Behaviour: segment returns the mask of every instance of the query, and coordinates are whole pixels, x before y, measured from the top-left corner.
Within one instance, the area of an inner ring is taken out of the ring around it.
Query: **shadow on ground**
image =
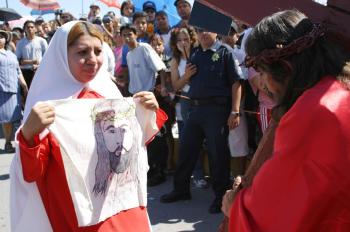
[[[191,188],[192,200],[165,204],[160,202],[159,200],[162,195],[171,191],[172,189],[172,178],[169,176],[167,182],[155,187],[148,188],[148,210],[152,226],[155,232],[159,231],[174,232],[201,231],[199,232],[213,232],[217,231],[218,226],[223,218],[223,214],[209,214],[208,209],[214,198],[214,195],[211,189],[212,188],[204,189]]]
[[[10,178],[9,174],[2,174],[4,175],[0,175],[0,181],[7,180]]]

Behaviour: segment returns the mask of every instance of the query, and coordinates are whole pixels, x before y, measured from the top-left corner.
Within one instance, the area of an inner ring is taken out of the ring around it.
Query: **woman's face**
[[[132,16],[134,9],[133,5],[129,4],[127,5],[123,8],[123,12],[124,16],[130,17],[131,16]]]
[[[259,69],[258,72],[260,76],[261,80],[261,85],[262,85],[265,92],[276,104],[280,104],[285,94],[287,86],[287,82],[283,83],[280,83],[276,81],[273,79],[271,74],[265,71]]]
[[[123,45],[123,39],[121,35],[119,30],[117,31],[115,31],[114,34],[113,38],[116,45],[116,47],[118,47],[122,45]]]
[[[180,32],[177,37],[177,49],[178,47],[179,51],[184,52],[184,48],[188,49],[189,47],[190,49],[190,38],[188,34],[181,32]]]
[[[102,45],[101,41],[97,38],[89,35],[81,35],[68,49],[68,62],[70,70],[75,79],[82,83],[86,83],[90,81],[94,78],[101,66],[103,61],[102,49]]]

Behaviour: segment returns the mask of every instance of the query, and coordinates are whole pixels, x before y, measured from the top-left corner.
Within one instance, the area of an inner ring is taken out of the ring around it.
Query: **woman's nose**
[[[90,64],[96,64],[97,62],[97,56],[94,52],[90,52],[92,53],[89,53],[89,55],[87,59],[87,62]]]

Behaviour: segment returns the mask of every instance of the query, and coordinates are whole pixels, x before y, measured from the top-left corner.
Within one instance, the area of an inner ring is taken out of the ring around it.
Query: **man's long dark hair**
[[[341,47],[331,42],[326,34],[316,38],[312,46],[306,48],[301,51],[268,64],[263,62],[259,62],[254,65],[271,74],[273,79],[278,82],[283,83],[287,80],[287,90],[279,106],[284,113],[294,104],[297,99],[305,90],[310,88],[320,81],[324,76],[333,76],[341,81],[348,82],[350,77],[350,73],[349,52],[341,49]],[[286,10],[274,14],[263,19],[254,29],[248,38],[246,44],[246,49],[247,55],[253,57],[259,55],[263,51],[269,49],[276,49],[276,45],[287,45],[299,38],[309,33],[314,28],[314,24],[302,13],[296,10]]]

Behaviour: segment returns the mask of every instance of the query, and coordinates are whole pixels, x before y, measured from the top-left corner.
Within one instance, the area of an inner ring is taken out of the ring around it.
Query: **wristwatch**
[[[241,113],[236,111],[231,111],[231,115],[234,115],[236,117],[240,117],[241,115]]]

